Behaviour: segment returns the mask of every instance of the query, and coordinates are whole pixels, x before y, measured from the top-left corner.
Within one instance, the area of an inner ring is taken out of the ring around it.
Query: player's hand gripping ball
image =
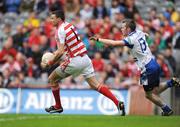
[[[50,52],[47,52],[43,54],[41,61],[41,67],[43,68],[47,68],[49,66],[50,60],[51,62],[54,58],[54,54]]]

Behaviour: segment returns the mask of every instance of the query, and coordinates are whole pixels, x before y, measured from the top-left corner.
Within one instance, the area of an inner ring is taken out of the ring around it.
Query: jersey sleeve
[[[64,29],[63,25],[59,27],[58,30],[58,38],[60,43],[63,44],[65,43],[66,34]]]
[[[132,42],[130,37],[127,37],[123,39],[123,41],[127,47],[132,48],[133,48],[134,44]]]

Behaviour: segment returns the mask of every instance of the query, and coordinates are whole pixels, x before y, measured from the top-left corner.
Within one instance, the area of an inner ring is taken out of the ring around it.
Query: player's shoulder
[[[146,35],[146,33],[141,30],[136,30],[138,35]]]
[[[71,28],[74,28],[74,25],[71,23],[67,22],[63,22],[63,26],[65,30],[67,30]]]
[[[128,36],[131,37],[138,36],[140,34],[144,34],[144,32],[140,30],[136,29],[136,30],[129,33]]]
[[[134,30],[136,31],[131,32],[128,36],[130,40],[135,40],[144,36],[145,36],[145,33],[143,31],[139,30]]]

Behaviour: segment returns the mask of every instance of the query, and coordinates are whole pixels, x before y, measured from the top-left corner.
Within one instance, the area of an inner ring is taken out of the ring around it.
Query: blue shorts
[[[161,70],[159,65],[156,61],[155,59],[152,59],[149,63],[145,65],[146,70],[145,72],[141,74],[140,81],[141,85],[142,84],[145,91],[152,91],[154,87],[158,87],[160,82],[160,74]]]

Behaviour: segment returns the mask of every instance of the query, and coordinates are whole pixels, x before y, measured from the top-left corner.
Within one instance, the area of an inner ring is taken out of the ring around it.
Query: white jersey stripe
[[[71,47],[71,51],[73,51],[80,47],[80,46],[85,45],[83,43],[79,43],[79,44],[75,46],[72,48]]]
[[[68,43],[66,44],[69,46],[70,46],[77,42],[77,41],[76,37],[75,39]]]
[[[68,39],[69,39],[75,36],[73,32],[72,34],[71,34],[67,37],[65,38]],[[77,31],[74,32],[77,34]]]

